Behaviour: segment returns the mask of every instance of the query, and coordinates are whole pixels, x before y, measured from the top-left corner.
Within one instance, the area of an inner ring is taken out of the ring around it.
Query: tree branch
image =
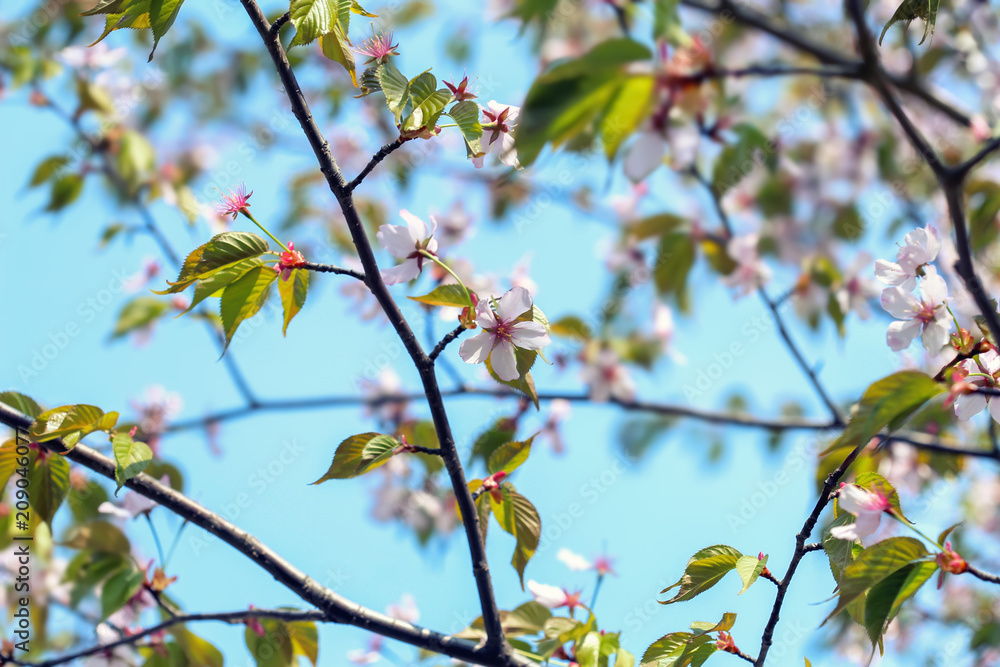
[[[464,325],[460,325],[447,334],[445,336],[434,348],[429,355],[429,359],[433,361],[441,354],[447,345],[456,339],[467,330]]]
[[[487,638],[484,650],[501,659],[510,660],[513,653],[505,638],[492,586],[484,543],[479,526],[478,512],[472,499],[451,430],[440,389],[437,383],[433,361],[427,357],[383,281],[365,229],[353,202],[350,185],[346,182],[330,151],[328,143],[318,128],[280,42],[270,36],[270,26],[255,0],[240,0],[243,6],[265,44],[289,100],[292,112],[298,121],[314,153],[330,189],[340,205],[364,270],[367,285],[381,306],[419,372],[434,426],[437,432],[444,463],[449,475],[465,530]]]
[[[966,563],[968,572],[983,581],[995,584],[1000,584],[1000,576],[985,572],[975,567],[970,564]]]
[[[329,622],[351,625],[437,653],[490,667],[526,667],[532,663],[511,653],[499,653],[492,647],[475,645],[470,641],[439,633],[395,619],[357,604],[320,585],[254,537],[218,515],[209,511],[168,486],[143,473],[125,482],[128,488],[168,509],[189,522],[202,528],[242,553],[304,601],[320,610]],[[115,462],[81,443],[67,451],[60,439],[41,443],[46,448],[111,480],[115,480]],[[33,422],[32,418],[0,402],[0,423],[25,432]]]
[[[303,267],[307,270],[324,273],[329,273],[350,276],[365,283],[365,276],[360,272],[354,270],[342,268],[334,265],[306,262]]]
[[[346,186],[347,192],[352,192],[377,165],[390,154],[404,144],[406,140],[401,136],[395,140],[383,146],[371,159],[361,172],[351,181]]]
[[[762,636],[761,648],[755,663],[755,667],[762,667],[773,640],[773,633],[780,617],[781,607],[789,586],[800,561],[807,551],[806,541],[811,534],[822,512],[830,500],[831,494],[839,481],[867,443],[862,443],[849,454],[835,471],[828,476],[814,507],[800,531],[796,536],[796,547],[788,567],[778,588],[773,606]],[[810,544],[809,551],[814,550]]]
[[[98,645],[43,661],[35,662],[20,661],[11,657],[3,657],[2,662],[27,667],[52,667],[124,646],[135,645],[138,641],[176,625],[190,622],[217,621],[232,624],[240,624],[249,619],[260,618],[278,619],[290,621],[327,621],[326,613],[319,611],[299,611],[279,609],[254,609],[229,612],[191,614],[178,614],[158,624],[129,635],[110,643]]]

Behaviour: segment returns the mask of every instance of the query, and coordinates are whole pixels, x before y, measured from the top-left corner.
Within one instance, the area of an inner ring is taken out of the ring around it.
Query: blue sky
[[[775,590],[763,580],[739,598],[736,574],[692,602],[665,607],[654,603],[659,590],[678,579],[689,556],[702,547],[725,542],[747,553],[769,552],[773,571],[783,572],[802,522],[814,502],[814,435],[794,434],[777,453],[768,452],[763,433],[686,424],[674,429],[639,463],[626,460],[615,442],[623,415],[614,407],[576,405],[564,432],[568,450],[560,457],[539,446],[514,481],[541,511],[544,545],[528,567],[526,578],[592,592],[592,576],[569,571],[554,555],[563,546],[591,558],[605,551],[615,557],[617,576],[606,581],[595,609],[603,628],[624,630],[623,645],[639,654],[656,638],[700,620],[718,619],[725,610],[740,613],[733,635],[740,646],[754,654]],[[0,198],[8,206],[0,223],[0,309],[8,318],[0,330],[0,385],[29,394],[45,404],[91,403],[128,413],[129,400],[154,383],[184,395],[183,419],[241,403],[201,324],[184,319],[163,321],[146,346],[106,340],[125,298],[118,277],[134,273],[159,250],[145,236],[98,250],[98,231],[110,221],[135,222],[135,213],[120,209],[92,182],[72,209],[55,217],[42,213],[46,194],[24,189],[33,164],[63,148],[71,135],[56,117],[27,105],[22,94],[13,92],[0,105],[0,127],[6,128]],[[222,458],[212,457],[199,433],[171,435],[163,444],[164,456],[182,466],[191,498],[233,520],[318,580],[361,604],[380,610],[408,591],[421,608],[421,625],[456,632],[480,613],[462,535],[421,548],[405,530],[369,520],[373,478],[308,485],[325,471],[338,441],[373,427],[356,408],[256,415],[222,426]],[[773,415],[785,400],[799,400],[813,417],[825,414],[771,326],[756,326],[767,310],[756,296],[736,301],[717,280],[699,268],[693,276],[695,312],[679,319],[675,347],[688,358],[686,366],[664,359],[653,376],[636,373],[642,399],[687,403],[683,389],[718,361],[716,352],[740,341],[744,350],[705,395],[689,402],[697,408],[722,408],[730,391],[745,393],[753,411]],[[519,231],[486,221],[484,194],[429,173],[394,203],[419,215],[448,208],[458,196],[479,219],[476,235],[459,249],[481,270],[503,276],[529,251],[532,277],[540,286],[536,301],[551,318],[597,307],[606,287],[597,245],[614,234],[605,223],[559,202],[535,201],[541,212]],[[339,294],[342,278],[314,275],[308,302],[284,340],[273,316],[230,349],[261,398],[278,398],[353,393],[352,381],[386,353],[409,389],[420,385],[390,328],[360,322]],[[296,604],[296,600],[265,573],[215,538],[189,527],[170,566],[179,579],[170,591],[191,611],[215,611]],[[864,325],[852,318],[848,339],[839,341],[828,325],[815,335],[796,322],[791,329],[811,360],[824,362],[821,377],[837,400],[854,399],[868,383],[895,370],[899,361],[884,345],[885,320],[877,316]],[[824,556],[807,555],[786,600],[769,665],[800,665],[804,654],[816,665],[840,664],[813,640],[833,585]],[[490,24],[467,71],[496,90],[483,97],[519,104],[534,69],[514,23]],[[292,123],[279,133],[279,148],[239,163],[238,177],[254,189],[253,210],[260,221],[276,220],[282,209],[284,174],[313,165],[305,141]],[[433,65],[440,79],[462,73],[444,57],[440,42],[455,23],[482,25],[479,7],[443,2],[437,18],[399,32],[401,70],[411,74]],[[487,547],[500,606],[509,609],[528,599],[509,564],[513,539],[493,529]],[[187,21],[222,16],[226,30],[208,29],[225,42],[246,44],[257,37],[236,2],[185,7],[175,32]],[[457,443],[466,447],[499,408],[494,400],[463,398],[449,404]],[[330,625],[321,629],[320,654],[323,665],[346,664],[345,651],[366,645],[365,632]],[[204,223],[189,232],[176,211],[157,203],[152,210],[177,249],[185,253],[209,237]],[[205,624],[195,629],[222,648],[230,665],[249,661],[240,628]],[[248,104],[247,116],[267,122],[287,109],[268,72]],[[580,390],[578,377],[543,366],[535,374],[539,388]],[[239,153],[237,132],[206,133],[220,153],[220,164]],[[32,376],[20,372],[45,345],[67,343]],[[568,157],[543,158],[536,176],[554,184]],[[949,525],[954,509],[945,502],[928,510],[932,529]],[[150,557],[155,553],[147,527],[136,523],[129,532]],[[191,119],[182,113],[171,119],[164,138],[190,132]],[[170,535],[179,522],[161,509],[152,516],[162,535]],[[484,383],[477,369],[463,366],[453,345],[445,354],[470,380]],[[608,168],[592,159],[580,174],[604,184]],[[892,242],[878,238],[868,243],[875,257],[892,254]],[[708,449],[720,437],[727,451],[721,462],[709,462]],[[626,191],[624,180],[615,170],[603,197]],[[419,312],[404,301],[406,286],[396,286],[392,290],[419,327]],[[659,201],[674,201],[673,181],[660,178]],[[358,192],[388,196],[392,190],[368,182]],[[0,9],[2,21],[19,15],[24,1]],[[375,150],[374,137],[359,124],[352,129]],[[772,291],[780,292],[794,279],[779,273]],[[575,501],[584,507],[581,517],[569,519],[568,508]],[[393,643],[392,651],[408,660],[412,649]],[[140,49],[134,51],[137,76],[146,66]],[[122,34],[108,38],[113,47],[128,42]],[[470,170],[455,153],[449,163]],[[259,484],[269,465],[271,482]],[[730,520],[743,510],[744,525]]]

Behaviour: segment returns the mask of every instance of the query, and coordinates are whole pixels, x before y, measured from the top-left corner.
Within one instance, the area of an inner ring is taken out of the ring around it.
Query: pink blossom
[[[727,245],[727,253],[738,264],[732,273],[727,276],[722,277],[722,282],[727,286],[738,290],[736,298],[746,296],[769,280],[771,274],[769,268],[760,260],[757,249],[759,238],[755,232],[741,236],[737,236],[730,239]]]
[[[896,263],[881,259],[877,260],[875,264],[875,275],[878,280],[890,286],[898,286],[906,291],[910,291],[916,286],[916,279],[920,274],[920,269],[935,260],[941,247],[941,242],[937,232],[933,227],[927,226],[912,231],[905,236],[905,244],[898,250]]]
[[[357,649],[349,651],[346,657],[352,663],[358,665],[369,665],[379,661],[381,657],[382,638],[378,635],[372,635],[369,641],[367,650]]]
[[[87,657],[82,663],[83,667],[131,667],[136,663],[132,652],[126,644],[115,648],[98,652]],[[96,634],[99,645],[105,645],[118,641],[122,637],[106,623],[99,623],[96,628]]]
[[[272,267],[284,282],[288,279],[293,269],[301,268],[307,263],[302,253],[295,251],[294,242],[289,242],[286,251],[280,253],[279,258],[279,262]]]
[[[564,607],[569,608],[571,614],[576,607],[583,606],[580,600],[581,592],[569,593],[566,589],[539,583],[533,580],[529,580],[527,584],[527,588],[537,602],[548,608],[553,609]]]
[[[883,513],[891,509],[888,498],[879,491],[870,491],[855,484],[842,484],[838,492],[840,509],[854,515],[856,519],[855,523],[831,528],[830,533],[834,538],[853,541],[863,539],[876,531],[879,525]]]
[[[254,192],[247,193],[245,183],[240,182],[235,189],[231,188],[228,195],[223,195],[222,202],[216,205],[217,212],[222,216],[231,215],[233,221],[240,212],[248,215],[249,199]]]
[[[485,154],[493,153],[502,164],[517,169],[522,168],[516,156],[513,134],[519,112],[519,107],[502,105],[491,99],[487,107],[482,107],[482,111],[485,118],[482,124]],[[485,155],[471,159],[476,168],[483,168]]]
[[[625,156],[623,163],[623,169],[626,176],[634,183],[639,183],[643,181],[654,171],[663,165],[668,149],[668,143],[661,131],[652,128],[636,135]]]
[[[550,338],[543,325],[533,321],[522,321],[517,318],[533,309],[529,292],[522,287],[515,287],[499,298],[495,312],[487,299],[479,300],[476,311],[476,323],[484,330],[462,343],[459,353],[463,360],[471,364],[483,363],[489,359],[491,367],[500,379],[506,381],[516,380],[520,375],[517,368],[516,349],[539,350],[551,343]]]
[[[376,235],[378,242],[393,256],[404,261],[398,265],[381,272],[384,282],[389,285],[410,281],[418,277],[427,258],[423,253],[437,254],[438,242],[433,236],[438,225],[432,216],[429,228],[424,221],[402,208],[399,215],[407,222],[406,226],[385,224],[380,227]]]
[[[475,99],[477,96],[468,90],[469,81],[468,80],[468,76],[465,76],[457,85],[447,81],[443,82],[447,88],[451,91],[453,98],[457,101],[461,101]]]
[[[872,256],[862,251],[844,272],[840,287],[835,294],[839,307],[844,315],[854,310],[863,321],[872,315],[868,302],[878,294],[878,288],[875,282],[869,279],[861,277],[860,271],[871,262]]]
[[[1000,423],[1000,396],[990,396],[979,393],[970,393],[977,387],[998,387],[997,378],[1000,373],[1000,356],[995,350],[989,350],[978,355],[977,359],[964,359],[953,372],[952,381],[962,385],[952,392],[956,395],[953,400],[955,413],[958,419],[965,421],[988,407],[990,414],[995,421]]]
[[[927,266],[919,287],[920,299],[916,298],[902,287],[890,287],[884,290],[881,297],[882,307],[900,321],[890,323],[887,334],[887,343],[892,350],[899,351],[908,347],[916,336],[920,335],[923,346],[931,353],[935,353],[948,344],[951,325],[951,317],[946,306],[949,300],[947,286],[943,278],[939,276],[933,266]]]
[[[391,617],[409,623],[416,623],[420,617],[420,613],[413,596],[408,593],[404,593],[398,602],[390,604],[386,609],[386,614]]]
[[[98,512],[111,515],[117,518],[127,520],[136,518],[143,514],[147,514],[159,504],[142,495],[130,490],[124,496],[119,505],[106,501],[101,503],[98,507]],[[169,486],[171,481],[168,475],[164,475],[159,479],[160,483]]]
[[[635,385],[628,371],[620,362],[618,355],[612,349],[604,348],[596,356],[587,362],[581,373],[581,378],[589,387],[591,399],[596,402],[603,402],[612,399],[628,402],[633,400],[635,395]]]
[[[941,571],[939,575],[937,587],[939,590],[943,584],[945,573],[960,574],[968,571],[968,564],[958,553],[952,550],[952,546],[950,541],[946,541],[944,551],[936,555],[935,559]]]
[[[399,55],[395,50],[399,44],[392,44],[393,36],[393,31],[387,31],[377,36],[373,31],[372,37],[365,40],[360,47],[356,48],[356,52],[369,57],[367,63],[384,62],[391,56],[395,55]]]

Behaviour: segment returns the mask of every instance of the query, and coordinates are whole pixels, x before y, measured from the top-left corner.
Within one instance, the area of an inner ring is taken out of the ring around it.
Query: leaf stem
[[[446,264],[442,261],[434,254],[424,249],[420,249],[419,254],[429,259],[430,259],[443,269],[455,279],[462,288],[469,303],[470,312],[475,310],[475,305],[472,300],[471,292],[468,288],[455,272]]]
[[[144,515],[149,526],[155,543],[162,567],[166,567],[166,561],[160,540],[156,529],[151,519],[150,515],[147,511]]]
[[[256,220],[247,208],[243,208],[240,212],[246,217],[250,219],[254,224],[276,243],[287,252],[290,250],[268,230]]]

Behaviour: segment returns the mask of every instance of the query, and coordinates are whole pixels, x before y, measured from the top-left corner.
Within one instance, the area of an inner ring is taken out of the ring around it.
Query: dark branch
[[[349,276],[361,281],[365,282],[365,276],[360,272],[335,266],[336,265],[323,264],[308,262],[302,267],[308,270],[318,272]]]
[[[270,27],[269,32],[269,36],[270,40],[278,40],[278,34],[283,26],[289,22],[290,18],[290,13],[286,12],[277,19],[274,22]]]
[[[1000,576],[985,572],[967,563],[967,572],[983,581],[995,584],[1000,584]]]
[[[352,192],[377,165],[391,153],[400,147],[405,143],[406,139],[401,136],[395,140],[383,146],[371,159],[362,171],[351,181],[346,186],[347,192]]]
[[[483,651],[501,661],[513,660],[513,650],[506,641],[492,586],[484,542],[479,527],[479,516],[470,494],[435,373],[434,363],[424,352],[383,281],[363,223],[355,207],[350,186],[345,180],[329,149],[329,145],[317,125],[280,42],[270,35],[270,26],[255,0],[240,0],[264,43],[290,102],[290,107],[310,145],[331,191],[339,203],[366,276],[365,282],[378,302],[420,374],[427,402],[440,444],[442,458],[449,475],[466,534],[487,639]]]
[[[804,553],[807,553],[815,551],[822,551],[824,548],[822,542],[815,542],[804,545],[803,550]]]
[[[433,361],[441,354],[447,345],[456,339],[467,330],[464,325],[460,325],[447,334],[434,348],[429,355],[429,358]]]
[[[807,551],[806,541],[810,536],[824,509],[829,502],[834,489],[847,470],[867,443],[863,443],[854,449],[844,460],[837,469],[828,476],[821,492],[812,511],[800,531],[796,536],[796,547],[788,567],[778,588],[773,606],[762,636],[760,653],[754,663],[756,667],[762,667],[773,640],[773,633],[780,617],[780,610],[789,586],[800,561]]]

